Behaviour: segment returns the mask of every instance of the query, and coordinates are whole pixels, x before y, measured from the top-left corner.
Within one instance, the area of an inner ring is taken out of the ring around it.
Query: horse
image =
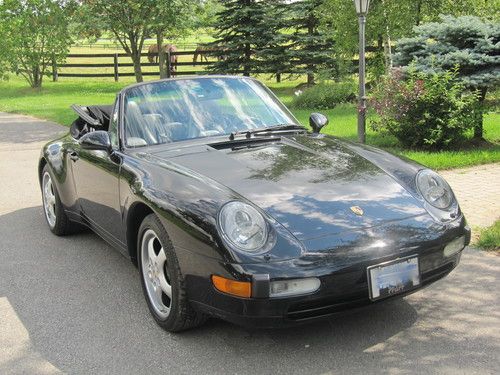
[[[148,47],[148,61],[151,63],[158,63],[159,59],[159,49],[157,44],[154,44]],[[176,46],[172,44],[164,44],[162,47],[162,52],[166,53],[168,52],[172,53],[173,52],[177,52],[178,50]],[[171,72],[175,72],[177,68],[178,55],[170,55],[170,60]]]
[[[193,63],[197,63],[198,57],[200,57],[200,62],[204,62],[202,61],[208,62],[208,56],[217,51],[216,57],[218,61],[225,60],[224,52],[228,49],[217,45],[199,44],[194,52],[193,59]]]

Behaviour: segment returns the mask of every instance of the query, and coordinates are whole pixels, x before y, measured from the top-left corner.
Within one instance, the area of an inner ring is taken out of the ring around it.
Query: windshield
[[[298,124],[297,120],[270,92],[266,87],[253,79],[233,77],[209,77],[155,82],[130,88],[125,93],[125,111],[124,120],[126,145],[131,148],[180,141],[190,139],[230,134],[236,132],[288,124]]]

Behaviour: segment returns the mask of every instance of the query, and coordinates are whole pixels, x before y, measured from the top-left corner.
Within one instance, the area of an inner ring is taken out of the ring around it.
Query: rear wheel
[[[183,277],[181,273],[176,255],[169,238],[159,219],[154,214],[150,214],[143,221],[140,227],[138,236],[137,257],[141,274],[141,280],[145,297],[150,311],[157,323],[164,329],[171,332],[176,332],[189,329],[203,323],[205,319],[204,315],[194,311],[187,300]]]
[[[57,191],[47,165],[43,168],[42,175],[42,198],[45,217],[50,230],[56,235],[61,236],[71,233],[80,227],[70,221],[65,213]]]

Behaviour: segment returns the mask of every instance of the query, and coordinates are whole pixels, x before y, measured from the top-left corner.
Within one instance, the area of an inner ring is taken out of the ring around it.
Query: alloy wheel
[[[163,247],[160,242],[158,237],[152,229],[147,229],[142,236],[141,245],[141,266],[144,280],[149,300],[154,310],[160,318],[165,319],[169,316],[172,303],[172,289],[167,267],[166,255]]]
[[[45,172],[42,182],[44,211],[49,225],[53,229],[55,226],[57,217],[56,214],[56,199],[54,189],[51,178],[50,174],[47,172]]]

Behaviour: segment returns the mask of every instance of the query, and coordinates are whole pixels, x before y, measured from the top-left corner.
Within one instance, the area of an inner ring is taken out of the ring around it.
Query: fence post
[[[53,82],[54,82],[58,81],[58,77],[57,66],[55,58],[53,56],[52,61],[52,78]]]
[[[118,61],[118,53],[115,53],[114,56],[114,79],[116,83],[119,79]]]
[[[171,78],[172,72],[171,56],[170,51],[167,51],[166,56],[166,63],[167,73],[166,71],[167,78]]]

